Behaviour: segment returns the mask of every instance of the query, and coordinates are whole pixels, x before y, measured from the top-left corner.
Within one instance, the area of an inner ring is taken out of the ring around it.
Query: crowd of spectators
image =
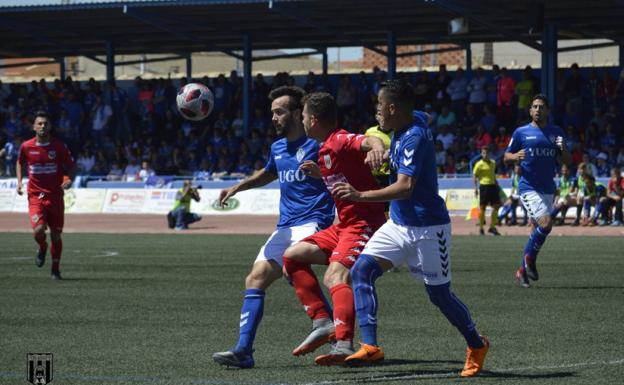
[[[120,87],[114,82],[59,80],[49,83],[43,80],[25,83],[0,84],[0,175],[14,176],[18,149],[22,141],[33,136],[31,124],[34,111],[44,109],[51,114],[56,135],[68,144],[77,162],[79,173],[110,180],[144,180],[151,175],[191,175],[196,178],[243,177],[264,166],[276,135],[271,123],[269,93],[274,87],[297,84],[307,91],[328,91],[337,98],[340,126],[352,132],[361,133],[376,123],[374,118],[376,94],[387,73],[376,68],[371,73],[347,74],[325,77],[310,73],[299,81],[285,72],[267,79],[260,73],[253,78],[250,125],[248,132],[244,128],[242,110],[242,78],[233,70],[229,76],[195,79],[209,86],[215,97],[214,111],[202,122],[188,122],[178,115],[175,103],[177,89],[185,84],[185,80],[136,78],[129,87]],[[532,96],[540,91],[540,79],[530,67],[513,74],[495,65],[491,70],[477,69],[469,73],[461,69],[448,73],[445,65],[440,65],[438,72],[401,73],[397,75],[413,83],[417,96],[416,108],[426,111],[433,116],[432,128],[436,137],[436,160],[440,173],[450,176],[469,174],[471,165],[482,146],[490,146],[493,159],[498,160],[498,174],[509,175],[511,167],[502,163],[502,154],[514,129],[528,121],[528,108]],[[610,166],[624,166],[624,72],[618,76],[615,68],[582,70],[575,64],[559,71],[556,104],[552,106],[554,121],[565,130],[573,157],[573,170],[583,161],[597,177],[609,177]]]

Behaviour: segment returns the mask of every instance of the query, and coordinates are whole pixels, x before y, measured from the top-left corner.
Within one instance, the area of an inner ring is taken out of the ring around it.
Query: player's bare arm
[[[505,152],[504,157],[504,161],[509,163],[510,162],[516,162],[524,160],[526,157],[526,153],[524,149],[521,149],[521,150],[515,153]]]
[[[398,173],[396,182],[384,188],[376,190],[371,190],[360,192],[347,183],[340,182],[335,184],[331,192],[337,199],[346,199],[354,201],[369,202],[382,202],[386,201],[408,199],[411,195],[416,182],[417,178]]]
[[[23,193],[23,183],[22,181],[23,177],[22,168],[22,164],[18,161],[16,164],[16,176],[17,182],[16,191],[18,195],[22,195]]]
[[[276,175],[263,169],[259,170],[249,177],[237,184],[227,189],[221,190],[220,194],[219,201],[222,207],[226,204],[227,200],[238,192],[263,186],[277,179],[277,175]]]
[[[361,143],[360,150],[368,153],[364,162],[372,169],[376,169],[380,167],[384,162],[384,158],[386,153],[383,142],[380,138],[369,136]]]
[[[318,179],[322,178],[322,174],[321,173],[320,168],[317,163],[311,160],[306,160],[299,167],[299,169],[305,173],[307,175]]]
[[[560,136],[558,136],[555,140],[556,145],[560,151],[560,160],[563,164],[567,164],[571,163],[572,159],[571,155],[568,150],[564,138]]]

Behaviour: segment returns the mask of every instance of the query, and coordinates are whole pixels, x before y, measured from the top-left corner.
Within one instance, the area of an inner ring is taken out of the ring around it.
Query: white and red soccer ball
[[[212,111],[214,104],[214,98],[213,94],[208,87],[200,83],[189,83],[180,89],[177,95],[176,99],[178,110],[185,119],[196,121],[206,118]]]

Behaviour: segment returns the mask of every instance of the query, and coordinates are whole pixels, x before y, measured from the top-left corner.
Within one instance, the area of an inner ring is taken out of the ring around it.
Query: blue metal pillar
[[[106,41],[106,77],[107,81],[114,81],[115,73],[115,54],[114,43],[111,41]]]
[[[556,106],[556,87],[557,69],[558,65],[557,60],[557,31],[556,26],[551,23],[547,23],[544,27],[542,35],[542,53],[541,84],[541,91],[548,97],[551,107]]]
[[[618,65],[621,67],[624,66],[624,45],[619,45],[619,61]]]
[[[186,79],[189,84],[192,80],[192,55],[193,54],[189,53],[187,54],[186,55]]]
[[[465,47],[465,57],[466,55],[465,61],[466,69],[466,73],[468,77],[471,77],[472,73],[472,55],[471,44],[467,43]]]
[[[64,81],[66,78],[66,68],[65,57],[62,56],[57,59],[59,63],[59,73],[60,71],[59,77],[61,81]]]
[[[328,58],[327,47],[324,47],[322,50],[322,73],[324,79],[327,76],[328,72]]]
[[[387,37],[387,68],[388,72],[387,77],[389,79],[394,79],[396,76],[396,63],[397,59],[396,50],[396,37],[393,31],[389,31]]]
[[[251,114],[251,99],[252,57],[252,45],[250,36],[246,34],[243,37],[243,108],[244,130],[247,136],[249,134],[249,130]]]

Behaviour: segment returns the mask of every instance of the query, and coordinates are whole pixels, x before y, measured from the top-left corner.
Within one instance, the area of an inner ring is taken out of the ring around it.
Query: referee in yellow
[[[479,196],[480,209],[479,214],[480,235],[484,235],[485,216],[485,212],[488,205],[492,207],[490,226],[488,232],[496,236],[501,235],[496,228],[498,217],[498,212],[501,204],[500,199],[499,185],[496,180],[495,170],[496,166],[496,162],[489,158],[490,151],[486,145],[481,148],[481,159],[475,163],[473,170],[473,179],[475,187],[475,196]]]

